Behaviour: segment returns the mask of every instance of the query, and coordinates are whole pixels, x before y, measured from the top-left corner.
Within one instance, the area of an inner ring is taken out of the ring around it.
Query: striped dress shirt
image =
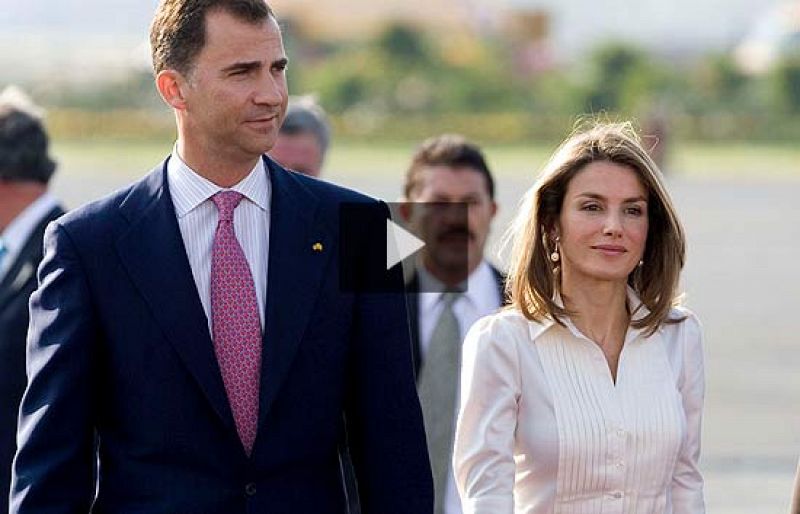
[[[186,165],[174,149],[167,166],[167,176],[170,193],[174,205],[180,231],[198,293],[208,321],[209,334],[212,334],[211,319],[211,261],[212,247],[218,221],[218,210],[210,199],[216,192],[227,190],[205,179]],[[268,267],[271,185],[263,160],[259,159],[253,170],[241,181],[229,189],[241,193],[244,197],[234,213],[234,230],[249,265],[256,289],[262,332],[265,325],[265,309]]]
[[[688,316],[682,323],[664,325],[648,338],[639,330],[629,328],[619,362],[615,384],[601,349],[577,330],[567,319],[566,327],[550,322],[535,324],[514,309],[480,320],[467,335],[463,351],[461,402],[454,451],[455,474],[465,514],[700,514],[704,512],[703,481],[698,466],[704,383],[701,329],[695,316],[684,309],[671,314]],[[639,299],[629,289],[629,301],[634,313]],[[636,317],[648,314],[643,307]]]

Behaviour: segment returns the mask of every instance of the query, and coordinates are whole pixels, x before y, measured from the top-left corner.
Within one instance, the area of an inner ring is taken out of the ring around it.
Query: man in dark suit
[[[287,111],[274,145],[268,155],[286,169],[318,178],[321,176],[324,162],[330,145],[331,131],[325,112],[312,95],[290,98]],[[362,514],[358,500],[357,487],[351,458],[346,448],[342,448],[340,456],[348,506],[348,514]]]
[[[28,324],[28,300],[36,285],[36,270],[42,258],[42,240],[45,226],[64,212],[53,195],[48,192],[48,183],[56,167],[48,154],[48,138],[37,109],[23,93],[10,86],[0,96],[0,512],[7,512],[8,493],[15,446],[18,408],[26,383],[25,360],[25,347]]]
[[[457,135],[442,135],[424,141],[416,152],[406,175],[404,197],[409,203],[403,207],[404,216],[426,243],[410,280],[408,301],[415,363],[435,486],[435,514],[461,514],[461,507],[450,465],[456,411],[461,343],[471,325],[479,318],[495,312],[504,302],[504,276],[484,259],[484,249],[492,220],[498,210],[494,198],[494,181],[481,150],[474,144]],[[439,204],[457,203],[467,206],[460,214],[451,215],[442,210],[418,205],[432,202]]]
[[[39,289],[32,295],[28,361],[29,383],[22,401],[10,512],[226,514],[246,513],[339,514],[346,510],[338,453],[341,440],[348,440],[364,513],[431,513],[432,487],[419,404],[415,392],[405,305],[402,294],[361,294],[340,289],[339,209],[343,201],[375,206],[384,214],[386,207],[357,193],[286,170],[262,155],[272,147],[287,105],[286,62],[279,26],[264,0],[162,0],[150,31],[158,91],[175,112],[179,136],[171,156],[142,180],[115,194],[72,212],[47,228]],[[368,260],[380,258],[383,249],[369,242],[382,236],[368,228],[347,254]],[[399,272],[391,278],[402,287]]]

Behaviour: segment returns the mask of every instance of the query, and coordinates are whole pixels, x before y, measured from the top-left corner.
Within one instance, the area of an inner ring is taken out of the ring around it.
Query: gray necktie
[[[428,349],[420,371],[419,382],[419,394],[424,418],[427,441],[434,481],[435,495],[435,514],[442,514],[444,506],[448,474],[450,468],[457,394],[459,379],[461,337],[458,322],[453,310],[453,303],[460,297],[460,293],[444,292],[442,296],[443,308],[433,332]]]

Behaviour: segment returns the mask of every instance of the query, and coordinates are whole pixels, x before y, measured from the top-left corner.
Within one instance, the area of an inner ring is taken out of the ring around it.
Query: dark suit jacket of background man
[[[93,513],[235,514],[240,513],[301,514],[343,513],[346,507],[336,445],[344,439],[343,412],[364,513],[430,514],[434,495],[422,420],[414,384],[405,302],[402,294],[357,294],[341,292],[338,281],[337,220],[341,201],[377,203],[363,195],[288,171],[265,158],[272,186],[267,293],[258,432],[251,457],[247,457],[239,440],[169,194],[165,163],[129,188],[71,213],[47,229],[40,290],[33,294],[28,386],[21,406],[20,439],[12,487],[12,513],[88,513],[95,495],[93,446],[99,443],[99,487]],[[381,235],[364,232],[364,252],[384,250],[374,243]]]
[[[417,292],[419,289],[419,277],[415,272],[407,282],[408,300],[409,320],[411,329],[412,347],[415,375],[418,377],[421,365],[421,350],[419,320],[419,298]],[[490,265],[493,274],[497,283],[499,295],[504,306],[508,303],[504,288],[506,278],[504,274],[492,265]],[[462,337],[467,334],[462,334]]]
[[[45,229],[48,223],[64,213],[62,207],[56,207],[47,214],[34,229],[0,283],[0,512],[8,512],[7,506],[12,462],[16,447],[16,433],[19,404],[26,385],[25,356],[26,336],[29,322],[28,301],[31,294],[36,288],[36,271],[43,255],[42,243]]]

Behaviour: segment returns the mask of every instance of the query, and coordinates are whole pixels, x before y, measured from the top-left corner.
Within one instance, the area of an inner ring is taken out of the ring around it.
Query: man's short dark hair
[[[208,12],[217,10],[225,12],[243,21],[255,24],[275,15],[265,0],[161,0],[151,25],[150,38],[153,67],[156,74],[165,69],[173,69],[185,75],[191,71],[194,60],[205,45],[206,35],[206,17]]]
[[[330,144],[330,128],[324,111],[314,98],[309,96],[305,96],[290,100],[288,108],[283,123],[280,129],[280,133],[288,136],[308,133],[313,135],[320,145],[321,153],[324,156]]]
[[[404,189],[405,197],[410,199],[413,191],[419,185],[422,168],[437,166],[446,166],[454,168],[469,168],[484,176],[490,198],[494,200],[495,190],[494,181],[483,154],[477,145],[466,140],[463,136],[454,134],[445,134],[427,139],[420,145],[412,158],[412,162],[406,174]]]
[[[48,155],[48,148],[49,140],[41,119],[33,106],[29,109],[24,102],[7,101],[5,92],[0,99],[0,180],[9,181],[31,181],[47,184],[56,168],[56,164]]]

